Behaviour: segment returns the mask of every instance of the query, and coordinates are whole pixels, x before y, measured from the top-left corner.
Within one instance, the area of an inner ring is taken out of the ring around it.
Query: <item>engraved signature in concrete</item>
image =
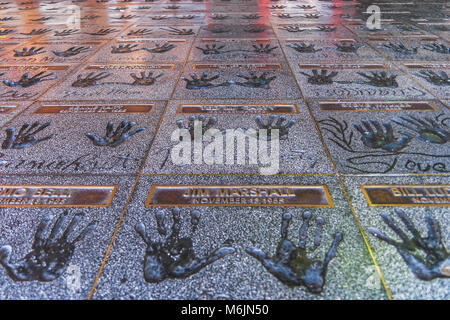
[[[92,141],[95,146],[101,146],[116,147],[120,145],[134,135],[146,129],[144,128],[139,128],[131,130],[136,123],[131,121],[123,120],[114,131],[114,124],[111,120],[106,127],[106,132],[104,137],[100,137],[92,133],[86,133],[86,136]]]
[[[6,138],[2,144],[2,149],[22,149],[30,147],[44,141],[51,139],[55,135],[52,134],[43,138],[38,139],[34,136],[38,133],[42,131],[51,125],[51,121],[41,125],[41,121],[37,121],[32,124],[26,123],[22,126],[16,134],[14,128],[6,128]]]
[[[345,159],[345,167],[355,170],[362,173],[386,173],[391,171],[397,166],[400,155],[417,156],[423,159],[429,158],[434,159],[440,158],[449,159],[450,157],[447,153],[430,153],[426,151],[428,145],[449,143],[450,131],[448,124],[450,118],[440,114],[433,118],[429,117],[420,117],[412,115],[389,119],[394,123],[400,126],[400,130],[396,130],[388,120],[381,124],[376,120],[362,120],[361,124],[355,123],[353,126],[360,135],[360,139],[363,144],[369,150],[359,149],[354,144],[354,130],[353,132],[345,119],[340,121],[330,116],[324,120],[317,120],[321,130],[326,133],[325,137],[342,150],[353,155]],[[421,142],[426,144],[418,151],[412,150],[408,150],[408,146],[414,142]],[[402,138],[397,138],[397,133],[402,134]]]
[[[166,237],[162,240],[158,240],[147,232],[144,224],[140,223],[136,225],[135,229],[147,246],[144,261],[144,278],[147,282],[154,283],[158,283],[170,278],[186,278],[198,272],[205,267],[236,251],[232,246],[232,240],[225,241],[222,246],[203,257],[197,257],[194,248],[192,237],[182,237],[180,234],[182,226],[182,221],[180,211],[177,207],[172,210],[172,217],[173,221],[170,232],[167,226],[167,214],[163,211],[158,211],[155,215],[157,226],[157,230],[160,237]],[[200,220],[200,212],[195,210],[191,212],[192,234],[196,231],[198,225]]]
[[[92,230],[96,227],[96,222],[92,222],[80,232],[78,236],[74,237],[72,235],[83,214],[79,213],[75,214],[71,221],[67,224],[69,217],[68,211],[66,211],[58,217],[47,237],[46,233],[51,223],[52,217],[48,215],[42,219],[37,228],[32,246],[32,250],[23,258],[16,262],[11,262],[11,257],[12,249],[10,245],[0,247],[0,263],[6,270],[10,278],[16,281],[38,281],[45,282],[52,281],[60,277],[65,271],[69,262],[73,255],[76,248],[76,243],[80,241]],[[70,236],[74,239],[69,240]],[[63,227],[67,225],[63,231]]]
[[[335,236],[331,246],[323,261],[308,258],[306,246],[307,234],[312,214],[309,212],[304,212],[303,217],[303,222],[299,232],[299,242],[296,246],[292,241],[288,240],[288,230],[292,215],[289,213],[285,213],[282,218],[281,229],[281,238],[278,244],[276,252],[273,257],[256,247],[250,247],[246,249],[246,252],[256,259],[273,275],[280,281],[289,286],[304,286],[311,292],[315,294],[320,294],[324,288],[328,264],[335,258],[338,247],[343,239],[342,233],[338,232]],[[321,238],[323,226],[325,222],[323,218],[319,217],[316,220],[316,230],[314,240],[314,248],[320,247],[321,242]]]
[[[412,273],[419,279],[427,281],[437,278],[446,278],[450,277],[450,255],[443,244],[441,228],[438,220],[429,214],[425,215],[425,221],[427,225],[428,233],[426,237],[422,236],[413,223],[403,210],[395,209],[394,211],[403,224],[406,229],[401,228],[388,213],[379,214],[386,225],[400,237],[401,241],[396,241],[378,229],[370,226],[368,230],[372,235],[394,247],[408,266]]]

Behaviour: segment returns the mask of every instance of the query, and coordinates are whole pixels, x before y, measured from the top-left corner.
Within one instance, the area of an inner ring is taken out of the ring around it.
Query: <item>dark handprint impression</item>
[[[281,238],[274,256],[272,257],[258,248],[254,247],[248,247],[245,251],[256,259],[273,275],[280,281],[289,286],[304,286],[311,292],[315,294],[320,294],[325,284],[325,280],[327,269],[329,264],[336,255],[339,244],[343,240],[343,236],[340,232],[336,234],[330,248],[323,261],[313,260],[307,257],[306,242],[309,225],[312,216],[310,212],[303,213],[303,223],[299,232],[299,242],[297,247],[292,241],[287,239],[289,226],[292,216],[290,213],[285,213],[282,218],[281,231]],[[321,237],[324,219],[319,216],[316,220],[316,229],[314,241],[314,247],[317,248],[321,243]]]
[[[374,120],[370,120],[370,123],[366,120],[361,121],[362,125],[354,124],[354,126],[361,134],[361,140],[365,146],[374,149],[380,148],[384,150],[394,152],[399,151],[404,148],[408,145],[413,136],[403,132],[401,133],[405,135],[400,141],[394,136],[394,132],[391,124],[387,122],[383,122],[383,128],[378,121]]]
[[[409,117],[403,116],[398,117],[402,120],[392,119],[393,122],[406,128],[414,132],[414,134],[418,134],[417,139],[426,142],[436,144],[444,144],[450,141],[450,128],[448,128],[444,120],[441,124],[431,118],[427,117],[423,119],[410,115]]]
[[[111,121],[107,123],[106,132],[105,137],[101,138],[92,133],[86,133],[86,136],[92,141],[95,146],[101,146],[116,147],[118,146],[127,140],[132,136],[146,129],[144,128],[139,128],[131,131],[130,132],[131,128],[137,123],[125,120],[120,123],[118,127],[114,131],[114,123]]]
[[[164,53],[169,51],[175,48],[176,46],[176,45],[165,42],[167,43],[160,44],[156,44],[154,48],[149,48],[151,49],[145,48],[142,49],[145,50],[151,53]]]
[[[141,237],[147,246],[144,261],[144,278],[147,282],[154,283],[158,283],[169,278],[186,278],[198,272],[205,267],[226,256],[235,252],[235,249],[231,246],[232,240],[226,240],[223,245],[204,257],[201,258],[197,257],[194,250],[192,238],[188,237],[181,237],[180,233],[182,224],[179,208],[173,209],[173,221],[170,233],[166,224],[167,217],[165,211],[158,211],[155,215],[159,235],[166,238],[162,240],[157,240],[148,233],[143,223],[136,224],[135,230]],[[191,214],[192,233],[196,231],[198,225],[200,220],[200,211],[193,210]]]
[[[186,126],[183,120],[177,120],[176,122],[177,126],[181,129],[185,129],[189,131],[191,138],[196,136],[195,135],[195,130],[196,120],[198,121],[200,126],[201,126],[201,135],[202,135],[208,130],[214,126],[217,122],[217,118],[213,116],[209,118],[207,122],[205,122],[206,118],[204,115],[199,115],[197,119],[197,116],[191,115],[188,120],[188,124]]]
[[[246,76],[239,73],[235,75],[246,80],[245,82],[234,82],[238,85],[246,87],[255,88],[259,88],[270,89],[270,82],[277,78],[274,76],[267,78],[268,73],[267,72],[263,72],[262,74],[258,76],[253,72],[249,72],[249,76]]]
[[[47,52],[45,51],[41,51],[45,48],[43,47],[38,48],[34,47],[28,48],[25,47],[21,50],[23,51],[16,50],[18,49],[13,50],[14,52],[14,57],[26,57],[35,55]]]
[[[63,57],[69,57],[74,56],[88,51],[92,48],[89,46],[82,46],[78,47],[74,46],[75,47],[71,47],[64,51],[51,50],[56,56]]]
[[[77,78],[72,84],[73,87],[81,87],[83,88],[98,85],[102,85],[106,83],[98,83],[98,81],[102,80],[110,76],[111,74],[103,72],[99,72],[101,73],[95,75],[95,74],[96,73],[92,72],[87,75],[87,76],[83,77],[82,75],[78,75]]]
[[[205,72],[199,77],[194,73],[190,74],[191,79],[186,79],[188,78],[181,77],[182,80],[186,81],[186,88],[189,89],[206,89],[218,87],[223,86],[228,86],[234,83],[233,81],[228,81],[221,83],[217,84],[213,84],[212,81],[217,79],[221,76],[218,74],[212,77],[208,78],[208,74],[209,73]]]
[[[356,73],[360,75],[367,79],[367,81],[361,81],[356,83],[359,83],[378,87],[382,87],[397,88],[398,84],[396,80],[397,75],[393,74],[388,76],[388,74],[384,71],[379,72],[377,71],[371,71],[370,74],[365,73],[361,72]]]
[[[417,75],[422,78],[426,80],[428,82],[434,85],[443,86],[450,86],[450,78],[445,71],[436,72],[432,70],[420,70],[418,74]]]
[[[2,144],[2,149],[23,149],[37,144],[50,139],[55,135],[53,134],[40,139],[36,139],[35,135],[51,125],[51,121],[41,125],[41,122],[37,121],[32,124],[26,123],[22,126],[16,135],[14,128],[10,128],[6,129],[6,138]]]
[[[53,217],[47,216],[43,218],[37,228],[31,252],[17,262],[13,263],[11,261],[12,247],[7,245],[0,248],[0,263],[5,269],[10,277],[15,281],[39,281],[46,282],[55,280],[63,274],[67,266],[75,251],[75,244],[81,240],[92,230],[96,227],[96,223],[92,222],[80,232],[78,236],[69,241],[77,225],[82,217],[82,213],[76,213],[64,231],[63,226],[67,223],[69,216],[68,212],[66,211],[58,217],[47,238],[45,234]]]
[[[158,78],[162,77],[165,74],[161,73],[156,76],[152,76],[155,74],[152,72],[148,72],[147,76],[144,70],[140,73],[140,77],[133,73],[130,74],[134,81],[130,84],[136,86],[149,86],[154,84]]]
[[[450,255],[446,249],[442,240],[441,230],[439,222],[429,214],[424,218],[427,225],[428,231],[427,237],[423,237],[412,222],[402,210],[396,208],[395,212],[398,217],[412,236],[412,237],[399,227],[390,215],[384,212],[380,215],[386,225],[396,233],[400,237],[401,241],[397,241],[375,228],[369,226],[368,231],[377,238],[395,247],[397,251],[415,276],[422,280],[428,281],[437,278],[446,278],[450,277]]]
[[[44,81],[48,81],[57,79],[57,76],[51,78],[47,78],[55,74],[51,73],[44,75],[45,71],[42,71],[31,77],[29,77],[28,73],[23,74],[19,80],[18,81],[2,80],[1,81],[6,85],[10,87],[19,87],[26,88],[34,85]]]
[[[308,74],[303,72],[299,72],[302,74],[308,77],[308,83],[316,85],[321,85],[332,84],[333,82],[333,78],[339,74],[335,71],[328,73],[328,71],[324,69],[322,69],[320,73],[316,69],[312,69],[312,74]]]
[[[289,128],[295,124],[295,120],[291,119],[286,124],[282,124],[287,120],[285,116],[270,115],[266,123],[263,122],[262,117],[259,115],[255,117],[255,121],[259,129],[267,129],[267,140],[271,140],[271,136],[272,130],[279,130],[279,139],[284,140],[288,138]],[[277,121],[274,123],[275,119]]]

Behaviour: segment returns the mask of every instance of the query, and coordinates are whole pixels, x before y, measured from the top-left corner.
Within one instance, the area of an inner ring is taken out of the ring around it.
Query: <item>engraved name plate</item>
[[[365,196],[369,206],[450,206],[450,185],[362,185],[361,188]]]
[[[79,185],[75,186],[71,185],[0,185],[0,207],[104,207],[109,206],[116,190],[118,186],[112,185],[97,186],[85,185]]]
[[[157,70],[173,70],[175,65],[173,64],[163,64],[159,65],[89,65],[83,68],[83,70],[134,70],[138,69]]]
[[[7,114],[9,113],[17,107],[17,105],[0,105],[0,114]]]
[[[230,64],[196,64],[193,66],[193,70],[202,69],[222,69],[243,68],[247,69],[266,70],[279,69],[283,69],[283,68],[281,64],[247,64],[234,63]]]
[[[433,110],[439,110],[433,105],[427,101],[320,101],[319,104],[319,108],[324,111],[401,111],[418,110],[422,111]]]
[[[364,63],[360,64],[298,64],[299,68],[304,69],[334,69],[338,70],[343,69],[387,69],[386,65],[377,63]]]
[[[54,105],[44,105],[38,108],[34,113],[39,114],[73,114],[96,113],[150,113],[154,108],[154,104],[115,104],[95,105],[89,104],[91,105],[66,105],[62,106]]]
[[[196,105],[180,104],[177,110],[177,113],[198,113],[227,114],[238,114],[261,113],[299,113],[296,105],[292,104],[258,105],[254,104],[242,105],[221,104],[211,105]]]
[[[320,207],[332,207],[333,203],[328,190],[327,186],[323,185],[194,185],[153,185],[150,190],[145,205],[148,206],[297,206]]]

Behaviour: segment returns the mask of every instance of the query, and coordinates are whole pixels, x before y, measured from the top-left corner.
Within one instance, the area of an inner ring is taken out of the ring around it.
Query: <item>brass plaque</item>
[[[296,206],[319,207],[332,207],[333,203],[330,195],[327,186],[323,185],[155,185],[151,187],[145,203],[146,206]]]
[[[89,65],[82,69],[85,70],[134,70],[138,69],[165,70],[173,70],[174,66],[174,64],[157,65],[114,65],[110,64],[112,65]]]
[[[136,38],[138,39],[133,38],[133,40],[118,40],[117,42],[121,44],[133,44],[141,42],[147,43],[150,40],[146,38]],[[170,39],[159,39],[160,41],[164,41],[164,43],[184,44],[187,43],[187,40],[179,39],[172,39],[168,38]]]
[[[433,105],[427,101],[340,101],[323,101],[319,102],[319,108],[324,111],[407,111],[418,110],[422,111],[433,110],[439,110]]]
[[[17,107],[17,105],[0,105],[0,114],[7,114],[9,113]]]
[[[200,69],[222,69],[239,68],[254,69],[267,70],[278,69],[282,69],[282,65],[278,64],[246,64],[235,63],[231,64],[196,64],[193,66],[193,70]]]
[[[229,43],[237,42],[248,41],[250,40],[255,43],[268,43],[272,40],[268,39],[241,39],[243,38],[236,39],[218,38],[203,38],[199,40],[201,41],[199,42],[222,42],[220,43],[227,42],[231,42]]]
[[[450,206],[450,185],[362,185],[361,188],[365,196],[369,206]]]
[[[431,69],[435,68],[444,69],[448,69],[450,68],[450,64],[448,63],[434,63],[430,64],[426,63],[404,63],[405,66],[409,69]]]
[[[28,70],[26,71],[33,70],[42,70],[42,69],[54,71],[63,70],[67,70],[70,66],[60,65],[47,66],[43,65],[34,65],[36,66],[30,65],[11,65],[7,66],[0,66],[0,70]]]
[[[66,105],[62,106],[54,105],[43,105],[33,112],[39,114],[74,114],[97,113],[150,113],[154,108],[154,104],[132,104],[128,105],[124,104],[107,104],[103,105]]]
[[[299,68],[304,69],[387,69],[386,65],[382,64],[374,63],[364,63],[360,64],[298,64]]]
[[[255,113],[259,114],[270,113],[299,113],[296,104],[292,104],[258,105],[239,105],[227,104],[229,105],[222,104],[208,105],[206,104],[202,105],[198,105],[180,104],[177,109],[177,113],[200,113],[223,114],[251,114]]]
[[[110,185],[95,186],[89,185],[0,185],[0,207],[105,207],[109,206],[116,190],[118,186]]]

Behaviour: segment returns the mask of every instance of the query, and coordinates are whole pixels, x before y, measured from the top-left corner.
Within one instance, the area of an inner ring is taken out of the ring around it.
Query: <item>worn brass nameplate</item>
[[[299,68],[304,69],[387,69],[386,65],[382,64],[374,63],[366,63],[362,64],[298,64]]]
[[[235,105],[227,104],[219,105],[221,104],[213,105],[196,105],[180,104],[177,109],[177,113],[201,113],[224,114],[231,114],[268,113],[299,113],[296,104],[289,105],[291,104],[261,105]]]
[[[17,105],[0,105],[0,114],[7,114],[9,113],[17,107]]]
[[[450,206],[450,185],[362,185],[361,188],[365,196],[369,206]]]
[[[112,185],[93,186],[91,185],[4,185],[0,185],[0,207],[104,207],[109,206],[116,190],[118,186]]]
[[[448,69],[450,68],[450,64],[448,63],[406,63],[402,63],[409,69],[429,69],[431,68]]]
[[[196,64],[193,66],[193,70],[200,69],[222,69],[239,68],[254,69],[267,70],[278,69],[282,69],[282,65],[280,64],[242,64],[237,63],[233,64]]]
[[[129,104],[131,105],[123,104],[91,105],[66,105],[62,106],[54,105],[43,105],[33,112],[39,114],[73,114],[96,113],[150,113],[154,108],[154,104]]]
[[[333,203],[328,190],[327,186],[323,185],[155,185],[151,187],[145,203],[146,206],[296,206],[319,207],[332,207]]]
[[[433,105],[427,101],[320,101],[319,104],[319,108],[324,111],[401,111],[418,110],[422,111],[431,110],[439,110]]]
[[[138,69],[165,70],[173,70],[174,66],[174,64],[168,64],[164,65],[89,65],[83,68],[83,70],[134,70]]]
[[[37,65],[35,66],[31,65],[10,65],[6,66],[0,66],[0,70],[7,70],[11,71],[18,70],[45,70],[53,71],[66,70],[70,67],[69,66],[61,65],[55,65],[51,66],[45,65]]]

